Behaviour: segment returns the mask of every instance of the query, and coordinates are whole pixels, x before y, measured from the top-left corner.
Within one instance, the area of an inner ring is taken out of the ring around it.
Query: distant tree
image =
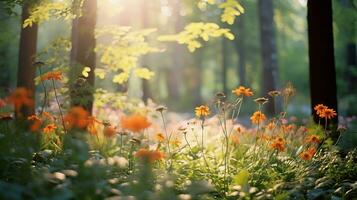
[[[71,39],[72,46],[71,53],[71,71],[70,75],[74,81],[70,86],[71,106],[80,106],[84,107],[87,111],[91,113],[92,111],[94,96],[93,98],[94,82],[94,72],[96,64],[96,55],[94,49],[96,45],[95,35],[95,31],[97,15],[97,0],[83,0],[83,6],[81,11],[81,15],[73,20]],[[82,76],[82,72],[85,67],[89,67],[88,76]]]
[[[18,62],[17,83],[17,87],[23,87],[28,89],[32,93],[33,99],[35,96],[35,84],[34,80],[36,73],[36,69],[33,63],[35,62],[37,50],[37,44],[38,26],[35,22],[32,26],[28,26],[25,28],[21,28],[20,39],[19,56]],[[24,22],[30,15],[30,10],[32,5],[33,5],[30,1],[26,1],[22,7],[22,14],[21,27],[22,27]],[[21,109],[21,114],[25,117],[34,113],[36,108],[33,106],[28,106]]]
[[[311,107],[315,122],[318,122],[318,116],[314,113],[313,107],[318,104],[324,104],[329,107],[337,110],[337,100],[336,77],[334,54],[333,29],[332,18],[332,1],[330,0],[319,1],[315,0],[308,0],[307,4],[308,10],[307,20],[308,20],[309,55],[310,67],[309,66],[310,75]],[[337,117],[336,117],[332,123],[337,123]]]
[[[261,45],[262,65],[263,69],[262,74],[262,91],[265,96],[269,91],[277,90],[278,74],[278,66],[277,55],[276,40],[274,22],[274,17],[273,0],[259,0],[258,5],[259,9],[258,9],[260,21],[260,31]],[[275,114],[275,103],[273,99],[265,106],[267,114],[271,115]]]
[[[238,55],[238,59],[237,74],[239,78],[239,84],[242,85],[246,85],[246,75],[245,77],[246,69],[246,55],[245,42],[246,36],[245,29],[245,14],[244,14],[238,18],[235,23],[235,26],[237,30],[237,33],[238,37],[235,37],[238,39],[235,39],[234,44],[235,49]]]
[[[180,98],[180,92],[179,88],[181,79],[181,73],[183,65],[183,46],[173,42],[172,46],[171,57],[172,61],[172,65],[170,69],[168,71],[167,86],[168,84],[168,91],[170,99],[176,99]],[[172,9],[173,16],[172,17],[174,28],[174,32],[176,33],[181,32],[184,26],[182,20],[182,16],[180,14],[182,8],[181,7],[181,1],[179,0],[172,0],[170,5]]]
[[[227,95],[228,94],[227,79],[227,72],[229,65],[229,61],[228,63],[229,57],[228,42],[226,38],[222,38],[221,49],[222,47],[222,67],[221,71],[222,83],[222,92]]]
[[[141,5],[142,21],[142,25],[144,29],[147,28],[149,28],[149,17],[148,10],[149,12],[147,0],[141,0]],[[152,98],[152,96],[149,85],[149,81],[144,79],[142,79],[142,93],[143,91],[142,97],[142,99],[146,104],[148,100],[150,98]],[[142,59],[142,63],[143,67],[149,68],[148,61],[149,63],[149,59],[148,55],[144,55]]]

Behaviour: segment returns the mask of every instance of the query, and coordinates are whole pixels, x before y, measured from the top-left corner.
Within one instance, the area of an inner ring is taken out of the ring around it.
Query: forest
[[[0,199],[9,200],[90,200],[94,199],[117,200],[303,200],[357,200],[357,0],[76,0],[0,0]]]

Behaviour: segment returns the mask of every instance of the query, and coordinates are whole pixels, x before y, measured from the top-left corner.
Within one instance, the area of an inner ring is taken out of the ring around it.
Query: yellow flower
[[[233,90],[232,89],[232,93],[233,93],[237,96],[246,96],[248,97],[253,95],[253,93],[250,88],[246,88],[243,86],[241,86],[237,88]]]
[[[261,113],[263,112],[257,111],[255,112],[254,113],[251,118],[250,118],[253,124],[258,124],[266,120],[266,118],[265,114]]]
[[[205,117],[209,115],[210,114],[210,110],[208,106],[202,105],[200,106],[195,108],[195,115],[198,117]]]

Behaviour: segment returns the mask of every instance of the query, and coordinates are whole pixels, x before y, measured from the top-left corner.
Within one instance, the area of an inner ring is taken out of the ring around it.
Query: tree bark
[[[95,36],[95,32],[97,13],[97,0],[84,0],[82,10],[82,15],[77,18],[73,20],[72,33],[71,40],[72,44],[71,55],[71,75],[75,74],[75,83],[71,85],[71,106],[81,106],[86,109],[90,113],[92,113],[93,104],[94,98],[93,94],[94,90],[94,80],[95,82],[94,72],[96,65],[96,55],[94,51],[96,44]],[[83,71],[84,67],[88,67],[92,70],[89,73],[88,77],[84,77],[80,74]]]
[[[263,82],[263,95],[266,95],[270,91],[277,89],[278,75],[278,71],[277,52],[275,32],[274,21],[274,15],[273,4],[272,0],[259,0],[258,4],[259,4],[260,31],[261,45],[262,64],[263,70],[262,78]],[[274,99],[270,99],[272,100],[265,106],[265,112],[269,115],[275,115],[275,104]]]
[[[333,109],[337,110],[337,99],[336,76],[334,57],[333,27],[332,22],[332,0],[308,0],[307,7],[308,5],[308,14],[307,18],[308,22],[309,55],[310,65],[309,69],[310,75],[311,109],[315,122],[318,122],[318,117],[313,109],[316,104],[323,104]],[[337,117],[331,122],[333,123],[337,123]]]
[[[34,79],[36,75],[36,67],[32,64],[36,61],[37,46],[37,42],[38,28],[37,24],[33,24],[31,27],[21,28],[20,39],[19,55],[17,77],[17,87],[23,87],[29,90],[32,95],[34,101],[35,99],[35,84]],[[24,3],[22,10],[22,14],[21,27],[26,19],[30,16],[30,12],[31,4],[29,3]],[[27,106],[20,110],[22,117],[25,117],[35,113],[35,106]]]

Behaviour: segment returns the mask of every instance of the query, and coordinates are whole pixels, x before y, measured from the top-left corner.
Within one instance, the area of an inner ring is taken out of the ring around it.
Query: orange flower
[[[337,115],[335,111],[332,109],[326,108],[328,109],[325,109],[318,115],[322,118],[331,119],[335,117]]]
[[[37,121],[35,120],[40,121],[42,120],[39,118],[39,117],[35,115],[30,115],[32,116],[28,116],[27,120],[32,121]]]
[[[51,123],[52,124],[48,124],[43,130],[44,133],[50,133],[54,131],[56,128],[57,130],[57,126],[55,124]]]
[[[37,132],[40,128],[42,123],[41,119],[37,116],[36,115],[32,115],[27,118],[28,121],[32,121],[32,124],[30,126],[30,131],[33,132]]]
[[[319,136],[313,134],[308,136],[307,136],[305,140],[306,143],[314,143],[319,144],[320,143],[320,139]]]
[[[315,106],[314,109],[315,110],[317,115],[320,115],[321,114],[323,110],[327,109],[328,107],[322,104],[319,104]]]
[[[195,115],[198,117],[205,117],[209,115],[210,114],[210,110],[208,106],[202,105],[200,106],[195,108]]]
[[[141,147],[134,155],[139,158],[140,158],[145,161],[152,162],[158,161],[164,159],[165,155],[161,151],[155,150],[150,150],[142,148]]]
[[[51,114],[45,111],[42,112],[42,117],[46,118],[50,120],[53,120],[54,118]]]
[[[16,89],[7,97],[7,101],[12,104],[15,108],[16,112],[18,112],[21,108],[22,106],[26,106],[30,107],[33,106],[34,103],[31,97],[31,93],[28,89],[21,87],[20,87]]]
[[[285,149],[285,142],[283,138],[279,137],[280,138],[275,139],[271,145],[271,148],[276,150],[280,152],[284,151]]]
[[[263,112],[258,111],[254,112],[254,113],[250,119],[251,119],[252,123],[257,124],[258,124],[266,120],[266,118],[265,114],[261,113]]]
[[[165,136],[161,133],[156,133],[155,136],[155,140],[157,140],[159,142],[164,142],[165,138]]]
[[[275,127],[275,123],[274,122],[270,122],[266,127],[268,130],[272,131]]]
[[[88,117],[89,117],[88,113],[84,108],[80,107],[72,107],[69,112],[65,115],[64,120],[66,124],[70,128],[76,128],[83,129],[87,127],[88,123]]]
[[[0,108],[4,107],[5,105],[6,107],[6,102],[2,99],[0,99]]]
[[[123,129],[126,129],[133,132],[139,132],[149,127],[151,124],[146,117],[139,114],[134,114],[130,116],[125,116],[121,118],[121,125]]]
[[[246,88],[243,86],[241,86],[237,88],[233,90],[232,89],[232,93],[233,93],[237,96],[246,96],[248,97],[253,95],[253,93],[250,88]]]
[[[112,126],[106,126],[103,131],[104,135],[105,136],[109,138],[110,138],[116,135],[116,131],[114,127]]]
[[[50,71],[52,72],[47,72],[47,73],[41,76],[41,80],[43,81],[48,80],[62,80],[62,72],[60,71]]]
[[[230,137],[231,142],[235,145],[238,145],[239,143],[239,138],[236,134],[232,134]]]
[[[299,155],[301,159],[306,160],[311,160],[312,158],[312,156],[309,152],[305,151],[301,153],[299,154],[301,155]]]
[[[96,135],[97,133],[96,124],[101,124],[103,123],[99,121],[95,118],[97,117],[91,116],[89,116],[87,120],[87,131],[92,135]]]

